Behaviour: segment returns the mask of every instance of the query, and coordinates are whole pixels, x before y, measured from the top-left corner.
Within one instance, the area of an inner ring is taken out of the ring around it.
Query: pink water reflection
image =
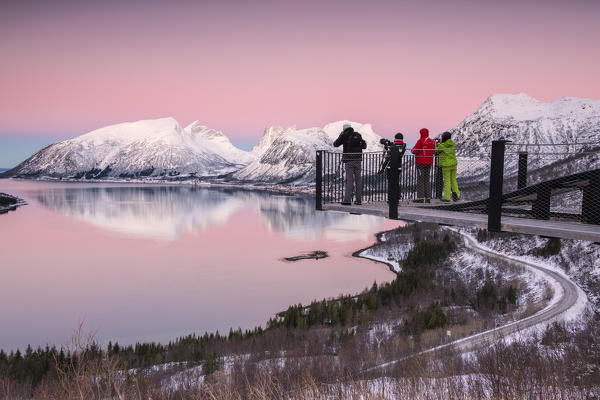
[[[100,341],[117,340],[121,343],[149,340],[167,341],[184,334],[218,330],[225,333],[231,327],[250,328],[265,323],[269,317],[291,304],[360,291],[374,282],[390,281],[394,276],[384,265],[351,257],[352,252],[373,242],[375,232],[396,227],[398,222],[374,218],[337,214],[323,219],[323,213],[318,213],[314,224],[310,202],[245,193],[232,193],[207,200],[204,196],[213,192],[195,192],[178,188],[166,198],[161,194],[139,206],[103,209],[105,203],[115,203],[115,197],[128,204],[139,204],[131,199],[138,192],[97,186],[99,192],[86,193],[91,185],[70,185],[0,180],[0,191],[16,194],[26,198],[30,204],[0,217],[0,320],[0,348],[10,349],[27,345],[62,344],[66,342],[79,319],[85,319],[87,328],[95,330]],[[149,207],[163,202],[156,224],[150,220],[149,226],[163,226],[168,235],[143,235],[143,224],[151,217],[139,207]],[[206,204],[231,205],[224,218],[217,218],[210,224],[201,224],[202,212],[211,213],[201,202],[206,200]],[[281,258],[314,250],[326,250],[330,255],[328,259],[285,262]],[[136,233],[123,232],[120,221],[124,219],[141,224]],[[191,209],[186,216],[187,202],[198,203],[199,210]],[[176,211],[184,197],[186,206]],[[95,198],[102,198],[102,203],[94,204]],[[93,193],[108,193],[108,198]]]

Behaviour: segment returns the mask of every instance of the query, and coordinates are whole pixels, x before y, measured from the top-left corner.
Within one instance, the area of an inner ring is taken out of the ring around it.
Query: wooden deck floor
[[[562,238],[584,240],[595,242],[600,242],[600,225],[594,225],[565,221],[549,221],[502,216],[501,225],[502,231]],[[487,229],[487,215],[471,213],[450,211],[416,207],[409,202],[398,206],[398,219],[404,220],[428,222],[456,226]],[[388,208],[387,203],[376,203],[345,206],[340,204],[325,203],[322,210],[347,212],[354,214],[364,214],[388,217]]]

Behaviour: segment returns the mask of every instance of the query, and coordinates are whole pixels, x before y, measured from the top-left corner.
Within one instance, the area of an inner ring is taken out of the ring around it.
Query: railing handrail
[[[567,146],[588,145],[593,145],[600,146],[600,143],[590,142],[584,142],[562,143],[521,143],[509,142],[505,144],[507,145],[505,146]]]

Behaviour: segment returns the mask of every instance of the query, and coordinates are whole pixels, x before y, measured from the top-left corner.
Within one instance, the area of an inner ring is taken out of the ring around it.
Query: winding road
[[[461,233],[467,247],[487,256],[522,266],[542,273],[547,280],[557,282],[563,290],[559,298],[543,309],[532,315],[514,322],[470,336],[453,341],[415,354],[420,355],[443,350],[454,350],[462,353],[472,351],[489,345],[494,342],[524,329],[549,321],[567,311],[576,304],[578,297],[578,289],[576,285],[564,276],[554,271],[530,262],[494,252],[482,246],[472,237]],[[362,372],[370,372],[389,367],[414,355],[384,363],[366,369]]]

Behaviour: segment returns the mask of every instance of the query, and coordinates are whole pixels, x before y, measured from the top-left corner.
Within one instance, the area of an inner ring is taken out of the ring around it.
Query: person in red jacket
[[[434,158],[435,150],[435,142],[430,138],[428,129],[424,128],[420,130],[420,138],[412,149],[412,153],[415,154],[415,158],[417,173],[417,198],[412,201],[421,203],[425,202],[429,203],[431,196],[430,173]]]

